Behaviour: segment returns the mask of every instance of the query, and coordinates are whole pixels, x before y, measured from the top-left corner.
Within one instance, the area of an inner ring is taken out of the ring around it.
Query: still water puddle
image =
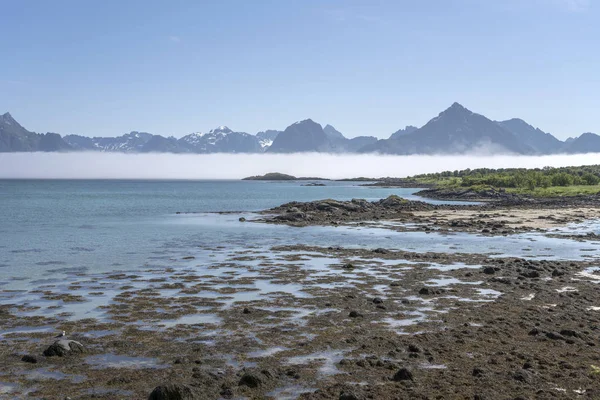
[[[133,357],[108,353],[107,354],[103,354],[86,357],[84,363],[91,365],[96,369],[115,368],[144,369],[151,368],[157,369],[164,368],[168,368],[168,366],[160,363],[157,358],[139,357]]]
[[[36,369],[18,372],[18,374],[24,376],[26,380],[38,381],[39,380],[62,380],[67,379],[73,383],[80,383],[85,381],[86,377],[82,375],[71,375],[63,373],[59,371],[54,371],[47,368],[40,368]]]
[[[312,354],[291,357],[286,360],[286,364],[293,365],[304,364],[316,362],[321,364],[318,371],[321,376],[329,376],[342,373],[336,366],[344,357],[344,350],[328,350],[326,351],[311,353]]]
[[[313,392],[317,390],[316,388],[309,388],[299,385],[290,385],[282,388],[278,388],[266,394],[268,397],[272,397],[279,400],[293,400],[297,398],[304,393],[309,393]]]
[[[273,347],[262,350],[258,350],[246,353],[249,358],[259,358],[268,357],[281,352],[289,350],[289,349],[285,347],[275,346],[277,347]]]
[[[207,324],[218,325],[222,323],[222,319],[214,314],[190,314],[171,320],[162,320],[158,324],[166,328],[170,328],[179,325],[192,325]]]

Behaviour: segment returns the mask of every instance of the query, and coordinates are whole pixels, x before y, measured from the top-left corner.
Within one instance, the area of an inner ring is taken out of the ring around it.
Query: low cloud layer
[[[315,176],[334,179],[357,177],[403,177],[424,173],[471,168],[498,168],[591,165],[598,163],[600,154],[535,156],[519,156],[507,155],[489,156],[467,155],[445,156],[401,156],[365,155],[300,154],[284,155],[237,155],[227,154],[193,155],[158,154],[82,153],[0,153],[0,178],[94,179],[235,179],[272,172],[279,172],[299,176]]]

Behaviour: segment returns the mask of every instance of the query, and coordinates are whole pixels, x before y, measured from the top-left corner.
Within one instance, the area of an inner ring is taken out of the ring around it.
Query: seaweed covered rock
[[[80,354],[85,352],[85,347],[80,343],[73,340],[61,339],[56,341],[46,349],[43,353],[44,356],[49,357],[57,356],[62,357],[74,354]]]
[[[193,388],[187,385],[181,384],[171,383],[158,386],[152,391],[147,400],[194,400],[201,399],[196,394]]]
[[[383,199],[378,203],[382,206],[386,208],[396,208],[396,207],[405,205],[410,202],[409,201],[396,195],[391,195],[386,198],[387,199]]]

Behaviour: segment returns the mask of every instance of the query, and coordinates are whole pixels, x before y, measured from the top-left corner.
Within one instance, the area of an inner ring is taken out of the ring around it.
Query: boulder
[[[29,363],[38,363],[38,359],[36,356],[32,355],[24,355],[21,359],[21,361]]]
[[[483,269],[483,273],[485,274],[489,274],[490,275],[495,274],[497,269],[493,267],[489,266]]]
[[[532,373],[526,370],[522,369],[513,373],[513,379],[517,380],[517,381],[530,384],[534,379],[534,377]]]
[[[43,354],[44,356],[49,357],[57,356],[61,357],[69,355],[76,354],[84,353],[85,349],[83,345],[77,341],[65,339],[58,339],[44,351]]]
[[[439,295],[445,292],[444,289],[437,288],[431,287],[424,287],[419,290],[419,294],[424,295]]]
[[[238,383],[239,386],[245,386],[251,388],[257,388],[267,384],[269,380],[273,379],[273,374],[268,370],[245,369],[242,374],[240,379]]]
[[[191,400],[200,399],[196,395],[194,391],[190,386],[182,384],[177,384],[171,383],[158,386],[153,390],[149,396],[148,400]]]
[[[392,208],[400,206],[408,203],[408,201],[396,195],[391,195],[388,197],[380,201],[380,205],[386,208]]]
[[[409,369],[405,368],[402,368],[396,372],[392,379],[392,380],[397,382],[404,381],[413,381],[414,377],[412,373]]]
[[[341,392],[339,396],[339,400],[360,400],[361,398],[355,394],[356,393],[345,391],[347,392]]]

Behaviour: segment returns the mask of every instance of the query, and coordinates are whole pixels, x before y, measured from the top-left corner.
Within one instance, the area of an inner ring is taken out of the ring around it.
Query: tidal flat
[[[247,244],[242,240],[221,245],[161,246],[144,266],[132,269],[120,266],[104,272],[56,264],[24,288],[11,281],[0,290],[1,337],[0,398],[78,399],[101,398],[277,399],[592,398],[600,397],[600,301],[597,295],[600,282],[598,209],[592,204],[531,207],[490,204],[464,205],[435,205],[392,198],[374,202],[332,200],[289,204],[259,214],[217,214],[209,217],[259,235],[269,228],[286,235],[286,240]],[[83,351],[68,351],[62,356],[43,356],[61,330],[83,347]],[[203,215],[179,215],[188,219],[204,219]]]

